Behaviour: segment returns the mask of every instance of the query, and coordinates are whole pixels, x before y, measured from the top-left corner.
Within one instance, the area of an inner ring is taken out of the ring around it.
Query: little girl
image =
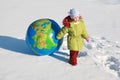
[[[86,30],[84,23],[84,22],[81,17],[79,13],[79,11],[78,11],[73,8],[74,9],[70,9],[69,14],[68,16],[64,18],[63,23],[64,26],[62,28],[58,33],[56,37],[58,38],[56,39],[62,39],[60,38],[64,37],[65,34],[68,33],[67,38],[67,44],[69,51],[70,49],[70,54],[69,63],[72,65],[76,65],[77,63],[77,57],[79,52],[83,47],[84,43],[83,45],[83,38],[86,39],[87,42],[89,42],[89,38],[87,33]]]

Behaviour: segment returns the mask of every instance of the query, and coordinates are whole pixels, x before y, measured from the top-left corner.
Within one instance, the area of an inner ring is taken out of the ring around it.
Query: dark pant
[[[77,64],[77,60],[78,52],[80,51],[76,51],[70,50],[70,56],[69,63],[72,65],[76,65]]]

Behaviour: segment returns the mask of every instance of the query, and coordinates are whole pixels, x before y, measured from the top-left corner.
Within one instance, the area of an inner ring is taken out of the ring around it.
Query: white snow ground
[[[120,80],[120,29],[119,25],[120,21],[120,0],[80,0],[76,1],[64,0],[1,0],[0,3],[0,37],[0,80],[55,80]],[[65,36],[63,44],[61,47],[59,51],[50,56],[38,56],[36,55],[29,49],[24,40],[25,38],[26,31],[29,25],[34,21],[41,18],[47,18],[54,19],[61,27],[62,25],[62,20],[67,14],[70,8],[76,8],[81,11],[80,12],[84,19],[91,41],[92,42],[88,43],[85,42],[85,46],[78,56],[78,65],[74,67],[68,64],[69,52],[67,49],[66,38]]]

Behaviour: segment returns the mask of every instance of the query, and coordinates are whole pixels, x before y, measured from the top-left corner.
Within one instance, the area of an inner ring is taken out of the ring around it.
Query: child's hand
[[[93,47],[92,46],[89,38],[84,39],[87,41],[84,41],[84,44],[87,49],[92,49]]]
[[[89,44],[90,40],[88,37],[86,40]]]

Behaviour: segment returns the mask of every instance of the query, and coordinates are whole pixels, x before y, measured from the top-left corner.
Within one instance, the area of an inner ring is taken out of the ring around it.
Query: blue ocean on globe
[[[28,28],[26,36],[26,42],[28,46],[29,46],[32,51],[39,55],[48,55],[53,53],[59,49],[63,41],[63,39],[58,40],[57,38],[56,40],[56,34],[60,31],[60,27],[54,20],[50,19],[41,19],[34,21]]]

